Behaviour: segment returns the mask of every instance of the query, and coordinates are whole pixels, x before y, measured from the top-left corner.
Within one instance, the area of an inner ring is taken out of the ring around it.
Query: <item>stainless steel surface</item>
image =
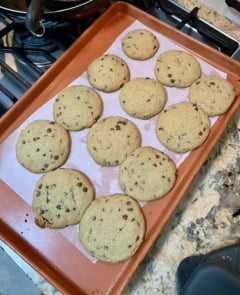
[[[40,291],[20,267],[18,266],[1,246],[1,243],[0,245],[0,294],[3,295],[24,295],[22,294],[31,295],[41,295]]]

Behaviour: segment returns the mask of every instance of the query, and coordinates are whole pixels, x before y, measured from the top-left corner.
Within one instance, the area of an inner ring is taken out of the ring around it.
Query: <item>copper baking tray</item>
[[[57,231],[38,228],[34,223],[34,215],[29,205],[5,183],[0,179],[0,237],[29,263],[61,292],[65,294],[120,294],[127,284],[155,240],[158,236],[211,151],[234,114],[239,107],[240,101],[239,95],[240,91],[240,64],[227,56],[197,41],[131,5],[123,2],[116,2],[88,29],[80,37],[62,56],[25,94],[1,119],[0,136],[0,142],[7,138],[30,114],[42,105],[85,71],[89,63],[96,57],[104,53],[119,34],[136,20],[138,20],[150,28],[157,31],[215,67],[227,73],[227,78],[235,85],[237,96],[229,111],[220,117],[212,128],[206,143],[191,153],[178,169],[177,183],[171,192],[162,199],[146,204],[143,208],[147,226],[145,239],[140,249],[132,258],[125,262],[116,264],[112,264],[100,262],[92,263],[75,247],[60,235]]]

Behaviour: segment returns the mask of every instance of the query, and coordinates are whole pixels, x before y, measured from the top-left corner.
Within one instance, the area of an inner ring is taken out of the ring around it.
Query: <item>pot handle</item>
[[[41,37],[43,36],[45,32],[45,28],[42,22],[41,18],[42,18],[44,3],[47,0],[31,0],[29,5],[28,8],[25,20],[25,25],[29,32],[31,32],[34,36]]]

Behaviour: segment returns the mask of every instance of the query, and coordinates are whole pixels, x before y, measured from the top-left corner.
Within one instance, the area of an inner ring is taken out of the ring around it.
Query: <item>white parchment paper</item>
[[[108,53],[115,54],[123,58],[129,66],[131,74],[131,79],[138,77],[146,77],[155,78],[154,73],[154,67],[157,59],[160,53],[170,49],[176,49],[185,50],[157,32],[150,29],[138,21],[136,21],[119,35],[107,51]],[[39,119],[44,119],[53,120],[52,109],[56,96],[33,113],[30,117],[1,144],[0,153],[0,178],[6,183],[22,198],[30,205],[31,205],[35,184],[41,176],[41,174],[35,174],[28,171],[19,164],[16,158],[15,147],[17,139],[22,129],[28,124],[34,120]],[[90,178],[96,189],[96,197],[117,193],[123,193],[119,185],[118,176],[118,171],[119,167],[102,167],[96,164],[88,152],[86,144],[86,136],[89,128],[78,132],[70,132],[72,140],[72,148],[71,153],[67,161],[63,167],[68,168],[73,168],[82,171]],[[142,120],[131,117],[122,109],[119,100],[119,91],[116,92],[108,94],[99,91],[104,103],[104,109],[102,118],[112,115],[122,116],[131,120],[137,125],[142,135],[142,146],[152,146],[168,154],[175,162],[177,166],[188,156],[188,153],[180,154],[171,152],[162,146],[155,135],[155,125],[158,115],[149,120]],[[137,28],[145,28],[153,32],[159,40],[160,44],[160,48],[154,57],[145,61],[138,61],[130,59],[124,54],[121,48],[121,39],[127,32]],[[78,240],[78,225],[65,228],[58,231],[93,262],[97,261],[87,253]],[[167,105],[182,101],[187,101],[188,88],[181,89],[166,87],[168,95],[168,100]],[[226,78],[226,74],[220,71],[198,58],[202,71],[202,75],[214,75]],[[88,82],[86,73],[83,74],[69,85],[83,85],[90,86]],[[217,118],[212,118],[211,121],[213,125]]]

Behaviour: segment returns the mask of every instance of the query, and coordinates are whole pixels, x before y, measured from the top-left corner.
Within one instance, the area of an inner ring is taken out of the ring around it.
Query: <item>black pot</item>
[[[2,0],[0,6],[0,10],[10,16],[14,20],[18,22],[25,23],[27,29],[33,34],[40,37],[44,34],[44,30],[45,24],[49,19],[59,19],[63,18],[72,19],[84,18],[89,16],[95,13],[105,6],[108,0],[31,0],[29,3],[24,0]]]

